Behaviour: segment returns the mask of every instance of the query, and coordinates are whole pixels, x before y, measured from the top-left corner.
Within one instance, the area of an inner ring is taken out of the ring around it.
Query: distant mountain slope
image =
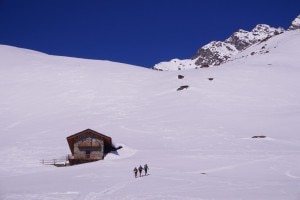
[[[183,60],[177,59],[173,59],[168,62],[162,62],[155,65],[152,69],[163,71],[189,69],[194,69],[212,66],[216,66],[224,63],[228,61],[232,57],[237,54],[243,51],[252,45],[256,44],[279,34],[284,33],[284,28],[273,28],[268,25],[264,24],[258,24],[254,29],[249,32],[241,29],[233,34],[227,39],[224,42],[220,41],[213,41],[206,45],[200,48],[192,58]],[[299,15],[292,23],[292,24],[288,30],[295,30],[300,28]]]

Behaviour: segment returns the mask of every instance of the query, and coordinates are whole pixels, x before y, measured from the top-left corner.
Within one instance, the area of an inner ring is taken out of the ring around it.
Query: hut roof
[[[69,147],[73,155],[74,153],[74,145],[76,138],[81,137],[83,135],[88,134],[93,136],[93,137],[101,139],[104,143],[104,153],[107,153],[114,149],[115,149],[112,144],[112,140],[111,137],[105,136],[107,135],[102,134],[90,129],[86,129],[86,130],[79,132],[68,137],[67,138],[67,142],[68,140]]]

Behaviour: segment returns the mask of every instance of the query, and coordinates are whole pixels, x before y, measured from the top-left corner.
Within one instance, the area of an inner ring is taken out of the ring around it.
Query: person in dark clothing
[[[134,171],[135,177],[136,179],[137,177],[137,175],[138,169],[135,167],[133,171]]]
[[[146,176],[149,169],[148,165],[146,163],[144,166],[145,176]]]
[[[140,165],[138,169],[139,170],[140,178],[142,175],[143,167]]]

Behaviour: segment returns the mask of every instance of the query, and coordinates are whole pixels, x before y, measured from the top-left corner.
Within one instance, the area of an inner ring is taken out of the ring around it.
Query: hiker
[[[149,168],[147,164],[144,165],[145,177],[147,174],[147,172]]]
[[[139,170],[140,178],[142,174],[143,167],[140,165],[138,169]]]
[[[137,175],[138,169],[135,167],[133,171],[134,171],[135,177],[136,179],[137,177]]]

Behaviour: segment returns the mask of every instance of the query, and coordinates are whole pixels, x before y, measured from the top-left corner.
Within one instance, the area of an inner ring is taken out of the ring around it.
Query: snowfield
[[[300,194],[300,30],[294,30],[283,33],[257,45],[250,47],[227,63],[219,66],[194,70],[162,72],[114,62],[52,56],[37,52],[8,46],[0,45],[0,161],[0,200],[9,200],[154,200],[158,199],[179,200],[300,200]],[[110,136],[115,144],[124,146],[118,152],[108,154],[103,161],[67,167],[57,167],[40,164],[41,159],[60,159],[71,153],[65,138],[88,128]],[[133,167],[146,164],[150,167],[150,175],[134,179]],[[187,89],[176,91],[182,85],[189,85]],[[251,138],[254,136],[267,136],[264,138]],[[178,80],[179,74],[185,77]]]

